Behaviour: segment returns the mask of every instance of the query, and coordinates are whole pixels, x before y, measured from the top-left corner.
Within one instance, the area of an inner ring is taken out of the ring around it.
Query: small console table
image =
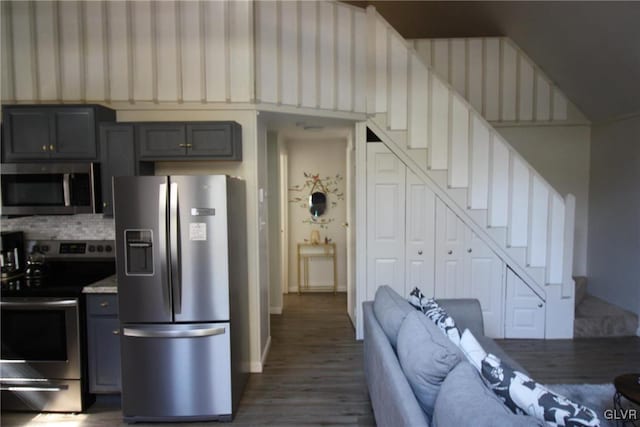
[[[316,244],[306,243],[298,243],[297,247],[298,275],[298,293],[300,294],[302,290],[310,290],[309,285],[309,259],[314,258],[328,258],[332,260],[333,264],[333,292],[336,293],[337,289],[337,275],[336,252],[336,247],[335,243]]]

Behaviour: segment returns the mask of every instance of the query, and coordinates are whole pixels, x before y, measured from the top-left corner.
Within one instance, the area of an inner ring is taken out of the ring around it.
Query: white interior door
[[[406,174],[406,284],[403,296],[407,296],[414,287],[418,287],[427,297],[434,297],[435,269],[435,193],[412,172],[407,169]]]
[[[482,308],[485,331],[485,335],[495,338],[502,338],[504,334],[503,324],[504,290],[504,264],[490,248],[466,226],[465,239],[465,283],[470,287],[468,295],[479,300]]]
[[[404,295],[405,283],[405,190],[406,166],[382,143],[367,143],[367,285],[366,300],[373,300],[377,288],[382,285],[388,285],[401,295]]]
[[[435,273],[435,298],[454,298],[469,294],[469,287],[465,287],[464,278],[464,270],[465,224],[438,198],[436,198],[436,216]]]
[[[495,338],[503,338],[504,277],[503,273],[504,265],[491,249],[471,231],[460,218],[455,215],[440,199],[436,197],[435,294],[436,298],[475,298],[479,300],[482,308],[486,335]]]
[[[545,334],[545,312],[546,308],[543,300],[537,295],[510,269],[506,267],[506,277],[505,338],[544,338]]]

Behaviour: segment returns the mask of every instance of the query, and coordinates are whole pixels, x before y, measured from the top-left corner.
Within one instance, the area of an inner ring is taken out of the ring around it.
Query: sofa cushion
[[[401,367],[420,405],[427,415],[431,417],[438,392],[443,381],[452,368],[461,361],[463,356],[458,349],[442,332],[434,323],[420,312],[414,311],[407,315],[398,332],[398,343],[397,352]]]
[[[473,426],[477,427],[510,426],[520,427],[529,426],[541,426],[545,424],[535,418],[523,415],[517,415],[512,413],[491,390],[486,387],[475,368],[468,362],[462,361],[448,374],[441,387],[435,403],[435,407],[432,419],[432,425],[436,427],[448,427]]]
[[[421,311],[437,325],[449,338],[458,347],[460,340],[460,333],[453,318],[432,298],[427,298],[417,286],[411,292],[409,296],[408,301],[413,307]]]
[[[415,310],[407,301],[388,286],[384,285],[378,288],[375,295],[373,306],[373,310],[377,320],[395,351],[397,345],[397,338],[398,332],[403,321],[407,315]]]

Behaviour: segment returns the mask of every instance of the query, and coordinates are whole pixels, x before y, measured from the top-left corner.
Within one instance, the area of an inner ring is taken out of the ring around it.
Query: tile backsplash
[[[114,222],[113,218],[105,218],[100,214],[79,214],[73,215],[31,216],[3,219],[1,220],[0,229],[3,231],[15,231],[19,230],[25,232],[25,238],[29,240],[80,240],[84,239],[89,240],[115,240],[115,235]]]

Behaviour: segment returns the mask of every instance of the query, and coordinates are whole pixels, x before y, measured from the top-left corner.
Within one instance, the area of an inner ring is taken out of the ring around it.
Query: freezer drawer
[[[232,412],[230,326],[229,322],[221,323],[146,325],[122,325],[122,396],[124,420],[128,422],[181,420],[185,421],[208,420],[230,420]]]

